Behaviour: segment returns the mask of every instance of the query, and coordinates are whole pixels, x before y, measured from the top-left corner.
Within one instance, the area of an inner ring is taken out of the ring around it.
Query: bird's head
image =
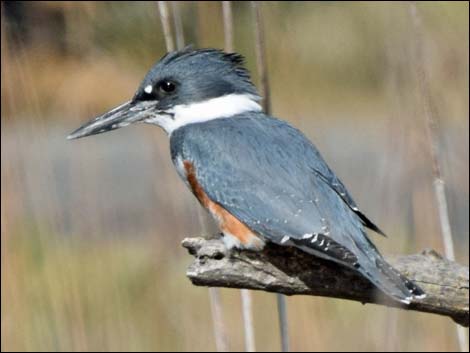
[[[179,127],[187,124],[236,115],[244,112],[262,110],[258,102],[260,98],[255,87],[251,81],[248,70],[243,66],[243,57],[235,53],[227,53],[214,49],[200,49],[196,50],[189,48],[180,51],[172,52],[167,54],[154,65],[144,78],[133,98],[129,101],[90,121],[69,135],[69,140],[109,131],[138,122],[144,122],[159,125],[169,134]]]

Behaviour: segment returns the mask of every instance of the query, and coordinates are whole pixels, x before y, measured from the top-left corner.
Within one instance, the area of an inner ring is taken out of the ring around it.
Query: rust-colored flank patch
[[[216,219],[222,232],[235,236],[243,245],[254,244],[258,244],[261,240],[245,225],[218,204],[212,201],[207,195],[197,180],[195,170],[193,165],[190,161],[186,160],[183,162],[187,179],[192,191],[199,201]]]

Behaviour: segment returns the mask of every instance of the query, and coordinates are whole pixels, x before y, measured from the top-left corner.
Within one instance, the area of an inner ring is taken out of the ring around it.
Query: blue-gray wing
[[[172,161],[187,160],[192,163],[197,181],[211,200],[217,203],[259,235],[275,243],[283,244],[287,242],[315,255],[355,268],[382,290],[402,301],[408,301],[411,291],[418,293],[417,287],[385,263],[383,259],[364,231],[364,217],[356,211],[357,207],[343,185],[328,167],[313,144],[299,131],[288,124],[260,113],[251,113],[228,119],[218,119],[203,123],[187,125],[176,130],[171,137]]]
[[[312,239],[318,234],[316,241],[323,246],[327,240],[321,241],[320,235],[328,236],[331,250],[336,243],[348,248],[356,248],[355,237],[365,241],[361,218],[353,209],[357,207],[340,181],[328,167],[313,144],[299,131],[286,123],[260,114],[252,114],[236,118],[215,120],[201,124],[188,125],[175,131],[171,139],[173,159],[177,155],[192,162],[195,168],[198,181],[211,199],[219,204],[257,233],[279,244],[287,236],[294,239]]]

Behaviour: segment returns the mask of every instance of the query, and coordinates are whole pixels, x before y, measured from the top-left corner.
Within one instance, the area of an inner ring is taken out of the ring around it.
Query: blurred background
[[[197,202],[178,177],[171,164],[167,136],[156,127],[140,125],[76,141],[66,141],[66,135],[87,120],[129,99],[147,71],[166,51],[156,2],[44,2],[1,2],[1,351],[140,351],[163,350],[206,351],[215,349],[207,288],[193,287],[184,274],[192,259],[179,244],[184,237],[203,234]],[[432,184],[432,172],[422,98],[418,86],[409,3],[381,2],[266,2],[262,4],[265,25],[273,114],[296,125],[312,139],[363,209],[390,237],[386,239],[370,235],[385,255],[416,253],[427,247],[444,253]],[[469,266],[469,2],[417,3],[424,35],[422,39],[424,65],[438,120],[439,156],[445,181],[457,261]],[[287,298],[291,348],[296,351],[373,350],[433,351],[458,349],[455,327],[449,318],[339,300],[300,296]],[[180,7],[186,42],[201,47],[224,48],[221,2],[181,2]],[[280,350],[275,295],[256,291],[253,296],[256,343],[258,350]],[[257,83],[253,19],[249,2],[233,2],[235,49],[243,54]],[[222,289],[222,303],[232,351],[244,349],[239,290]]]

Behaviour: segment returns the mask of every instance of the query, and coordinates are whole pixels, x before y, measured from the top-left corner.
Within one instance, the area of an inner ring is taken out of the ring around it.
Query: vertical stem
[[[218,352],[228,352],[227,336],[225,331],[225,327],[223,319],[222,307],[220,299],[220,291],[218,288],[210,287],[209,290],[209,296],[211,308],[212,317],[214,328],[214,334],[215,338],[216,348]]]
[[[280,327],[281,345],[282,352],[289,352],[289,337],[288,333],[287,312],[287,307],[286,303],[285,296],[281,294],[276,294],[277,298],[278,315]]]
[[[224,32],[224,44],[225,42],[224,48],[226,52],[233,52],[234,50],[233,22],[232,11],[231,1],[222,1],[223,18]]]
[[[251,292],[245,288],[240,290],[241,295],[243,320],[245,337],[245,352],[256,352],[255,343],[255,338],[253,318],[252,307],[252,299]]]
[[[250,352],[256,352],[255,343],[255,339],[252,306],[252,299],[251,292],[246,289],[241,289],[240,293],[241,295],[242,311],[244,332],[245,344],[245,351]],[[224,36],[224,50],[227,52],[233,52],[234,48],[233,26],[233,22],[231,5],[231,1],[222,1]]]
[[[443,240],[445,251],[446,257],[451,260],[455,262],[455,257],[454,248],[451,230],[448,211],[446,197],[445,188],[445,184],[443,179],[435,177],[434,183],[434,187],[439,214],[439,218],[441,223],[441,231],[443,236]]]
[[[426,122],[426,132],[432,163],[432,169],[434,180],[434,189],[439,216],[441,231],[445,254],[448,259],[454,261],[455,257],[454,247],[449,218],[446,198],[445,185],[441,172],[440,162],[438,157],[439,153],[437,119],[437,111],[431,98],[427,73],[424,66],[423,51],[423,37],[421,20],[415,2],[411,1],[409,4],[409,11],[412,21],[414,34],[415,58],[416,62],[414,66],[417,71],[419,91],[423,105]],[[468,346],[465,328],[456,323],[457,334],[460,351],[468,351]]]
[[[182,50],[184,47],[184,36],[182,23],[179,9],[179,5],[177,1],[172,1],[171,3],[173,12],[173,16],[175,29],[176,39],[176,44],[177,50]]]
[[[226,327],[224,322],[223,315],[222,304],[220,298],[220,288],[209,287],[209,298],[210,302],[214,333],[216,348],[217,352],[228,352],[228,340]],[[210,226],[204,218],[203,209],[199,207],[198,212],[198,221],[201,226],[203,234],[208,234],[209,232]]]
[[[271,108],[270,92],[269,87],[269,83],[265,50],[266,47],[265,42],[264,31],[262,19],[262,15],[260,9],[260,5],[258,1],[253,1],[251,2],[253,10],[255,33],[255,48],[258,72],[260,80],[260,95],[264,98],[263,103],[263,107],[266,113],[266,114],[270,114]]]
[[[266,48],[262,15],[260,7],[260,2],[256,1],[251,1],[253,13],[255,34],[255,47],[257,63],[257,69],[259,74],[260,84],[260,93],[263,98],[264,96],[263,107],[267,115],[271,113],[271,104],[266,56]],[[277,304],[279,319],[281,346],[283,352],[289,352],[289,337],[288,333],[287,310],[285,297],[281,294],[276,294],[277,298]]]
[[[157,3],[160,15],[164,36],[167,51],[169,52],[174,51],[175,47],[174,48],[174,43],[171,31],[171,27],[170,22],[169,13],[167,5],[165,1],[157,1]]]
[[[227,336],[223,318],[221,301],[220,300],[220,290],[217,288],[209,288],[209,296],[214,333],[216,348],[218,352],[227,352],[228,350]],[[164,34],[167,51],[174,51],[174,43],[171,31],[168,8],[165,1],[157,1]],[[177,4],[174,2],[172,7],[175,25],[175,30],[177,37],[177,47],[180,51],[184,46],[184,35],[181,20],[179,13]],[[204,220],[200,209],[198,211],[199,221],[205,233],[207,233],[208,225]]]

